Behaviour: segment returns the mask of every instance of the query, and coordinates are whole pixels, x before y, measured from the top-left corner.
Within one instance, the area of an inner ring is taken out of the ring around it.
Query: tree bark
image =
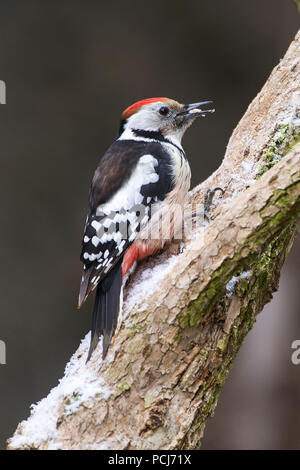
[[[101,361],[101,346],[97,350],[89,364],[85,365],[89,337],[85,338],[73,357],[60,384],[34,408],[30,417],[19,425],[15,434],[8,442],[8,449],[199,449],[206,421],[213,413],[220,392],[237,353],[256,316],[271,298],[278,285],[281,267],[299,229],[300,205],[300,104],[299,96],[300,58],[300,35],[299,31],[282,61],[277,65],[263,88],[251,104],[230,138],[224,159],[219,169],[206,181],[189,193],[189,201],[197,205],[202,204],[204,192],[209,188],[222,187],[226,192],[223,198],[218,199],[209,224],[195,229],[191,239],[185,239],[183,252],[175,255],[169,250],[141,264],[125,291],[123,313],[125,318],[105,361]]]

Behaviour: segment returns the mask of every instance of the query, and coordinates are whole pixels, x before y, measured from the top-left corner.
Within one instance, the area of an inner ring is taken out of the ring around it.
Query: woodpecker
[[[185,105],[174,100],[162,97],[141,100],[131,105],[122,113],[118,136],[103,156],[95,172],[90,189],[89,206],[82,243],[81,260],[83,264],[83,272],[80,288],[78,308],[83,304],[89,294],[96,288],[88,362],[102,335],[103,345],[102,355],[104,359],[116,329],[122,301],[122,291],[123,279],[137,261],[153,254],[163,247],[166,241],[173,238],[183,219],[174,208],[183,205],[190,186],[191,170],[181,143],[182,138],[186,130],[198,116],[203,116],[215,110],[201,108],[213,102],[206,101]]]

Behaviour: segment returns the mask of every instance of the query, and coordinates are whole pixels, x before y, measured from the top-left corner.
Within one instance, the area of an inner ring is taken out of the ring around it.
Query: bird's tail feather
[[[88,362],[99,341],[99,337],[103,335],[103,348],[102,357],[105,358],[109,346],[117,326],[120,307],[120,298],[122,286],[122,271],[121,267],[122,261],[121,259],[111,270],[105,278],[105,279],[98,284],[96,294],[93,312],[93,316],[91,336],[91,341],[87,361]]]

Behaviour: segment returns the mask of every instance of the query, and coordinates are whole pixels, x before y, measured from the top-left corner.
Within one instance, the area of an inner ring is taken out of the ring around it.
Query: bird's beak
[[[202,109],[203,106],[214,103],[211,101],[205,101],[201,102],[184,105],[182,111],[178,112],[176,116],[184,116],[185,119],[194,118],[200,116],[204,116],[209,113],[213,113],[216,109]]]

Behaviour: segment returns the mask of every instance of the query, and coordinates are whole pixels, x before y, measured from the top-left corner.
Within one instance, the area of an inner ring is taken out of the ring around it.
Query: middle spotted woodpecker
[[[90,347],[87,361],[96,347],[100,336],[103,336],[103,358],[105,358],[108,348],[116,329],[121,305],[123,279],[137,261],[146,257],[161,249],[167,240],[173,238],[182,223],[182,212],[175,209],[184,204],[190,185],[191,170],[184,151],[181,145],[181,140],[186,130],[198,116],[202,116],[215,110],[201,108],[212,101],[207,101],[185,105],[168,98],[161,97],[142,100],[128,107],[122,114],[118,138],[112,144],[101,159],[93,178],[90,193],[88,214],[83,237],[81,257],[84,266],[79,295],[79,308],[90,293],[97,287],[93,315]]]

